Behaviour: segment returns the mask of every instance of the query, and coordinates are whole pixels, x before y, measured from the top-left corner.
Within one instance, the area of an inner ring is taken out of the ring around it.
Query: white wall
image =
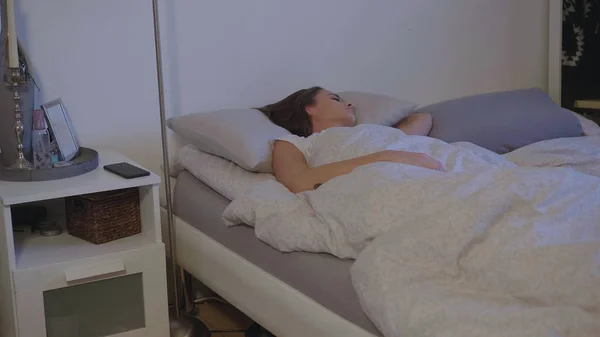
[[[338,0],[218,0],[161,0],[161,14],[169,115],[179,115],[202,110],[261,105],[280,98],[298,88],[313,85],[321,85],[336,90],[353,89],[379,92],[426,103],[473,93],[534,86],[546,88],[548,63],[548,0]],[[18,0],[22,19],[20,24],[46,99],[63,96],[84,146],[113,146],[156,170],[160,164],[160,140],[153,51],[151,9],[151,0],[115,0],[93,1],[69,0]]]
[[[160,169],[160,134],[151,0],[104,0],[100,1],[82,0],[16,0],[17,6],[18,33],[32,61],[34,71],[41,89],[41,94],[37,100],[39,105],[60,96],[63,100],[82,145],[95,148],[108,148],[120,151],[156,171]]]

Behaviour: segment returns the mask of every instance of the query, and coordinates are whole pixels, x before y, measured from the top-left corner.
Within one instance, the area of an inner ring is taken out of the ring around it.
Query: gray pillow
[[[398,122],[415,110],[418,104],[411,102],[380,94],[356,91],[345,91],[337,93],[343,100],[354,105],[356,110],[357,120],[357,124],[374,124],[390,126]]]
[[[250,171],[263,172],[271,172],[271,141],[282,136],[289,134],[288,131],[274,124],[260,111],[251,109],[230,109],[196,113],[171,118],[167,120],[168,127],[185,140],[204,152],[225,158]]]
[[[534,88],[469,96],[417,108],[417,111],[428,112],[433,116],[433,127],[429,136],[450,143],[460,141],[470,142],[500,154],[506,153],[535,142],[556,138],[583,136],[582,127],[577,118],[568,110],[562,108],[553,102],[551,98],[542,90]]]
[[[222,157],[231,161],[247,170],[257,172],[272,172],[271,163],[272,148],[271,141],[288,134],[288,131],[274,124],[260,111],[251,109],[230,109],[195,113],[170,118],[167,122],[168,127],[187,142],[204,152]],[[416,104],[386,96],[377,94],[353,91],[340,93],[341,98],[355,105],[357,110],[357,119],[359,123],[370,123],[388,125],[397,122],[414,110]]]

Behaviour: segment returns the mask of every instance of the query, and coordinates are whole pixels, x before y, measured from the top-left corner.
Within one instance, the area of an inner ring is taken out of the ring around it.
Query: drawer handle
[[[72,268],[66,271],[65,276],[67,282],[72,282],[90,278],[103,276],[106,275],[125,271],[125,267],[122,261],[111,261],[109,262]]]

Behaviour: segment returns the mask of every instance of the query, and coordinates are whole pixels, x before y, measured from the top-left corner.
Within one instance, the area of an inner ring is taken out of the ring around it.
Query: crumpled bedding
[[[342,258],[357,259],[351,270],[352,280],[365,312],[385,336],[600,336],[600,169],[600,137],[588,137],[554,140],[533,144],[501,157],[469,143],[448,144],[425,137],[400,135],[389,128],[365,126],[354,130],[332,130],[329,138],[338,138],[336,156],[359,152],[356,148],[366,146],[372,151],[387,149],[417,149],[441,160],[447,172],[440,172],[394,163],[377,163],[360,167],[349,174],[332,179],[316,190],[294,195],[276,181],[268,181],[255,185],[229,205],[223,215],[230,225],[246,223],[255,227],[257,237],[282,251],[326,252]],[[358,136],[348,138],[347,132],[357,132]]]
[[[505,158],[519,166],[532,167],[567,167],[583,173],[600,176],[600,135],[596,136],[553,139],[532,144],[504,155]]]

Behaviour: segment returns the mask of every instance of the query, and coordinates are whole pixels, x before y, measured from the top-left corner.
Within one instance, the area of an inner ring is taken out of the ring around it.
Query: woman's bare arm
[[[441,164],[436,160],[424,154],[420,153],[397,151],[384,151],[343,161],[328,164],[312,168],[309,167],[303,154],[291,143],[284,141],[277,141],[274,146],[272,166],[275,175],[278,181],[287,187],[291,192],[296,193],[315,189],[319,185],[324,183],[338,176],[344,175],[349,173],[357,167],[380,161],[388,161],[402,163],[437,170],[441,170]]]
[[[425,136],[429,134],[432,128],[433,124],[432,116],[428,113],[423,112],[421,113],[417,113],[410,115],[394,126],[401,130],[408,135],[418,135]]]
[[[335,177],[349,173],[357,167],[363,165],[376,162],[381,160],[382,154],[377,153],[352,159],[328,164],[313,168],[309,167],[304,156],[293,144],[283,141],[277,141],[274,146],[272,167],[278,181],[285,185],[291,192],[296,193],[314,189],[317,185],[322,184]]]

